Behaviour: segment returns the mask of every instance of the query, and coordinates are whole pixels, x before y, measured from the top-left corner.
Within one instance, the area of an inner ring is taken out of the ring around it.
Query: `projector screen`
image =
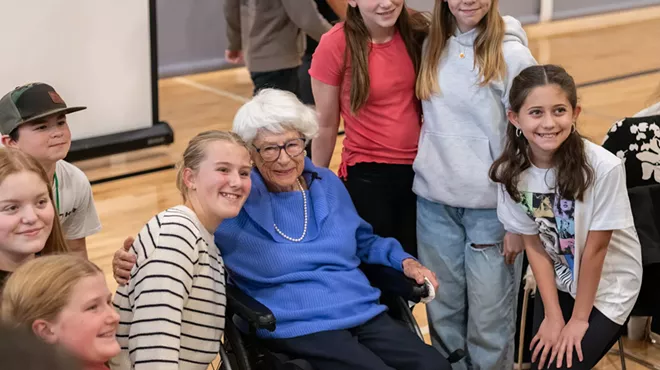
[[[68,120],[74,140],[84,139],[150,127],[156,120],[153,107],[152,54],[150,23],[150,0],[0,0],[0,32],[2,36],[0,70],[0,97],[17,86],[32,82],[44,82],[52,85],[69,106],[77,105],[88,106],[86,110],[69,115]]]

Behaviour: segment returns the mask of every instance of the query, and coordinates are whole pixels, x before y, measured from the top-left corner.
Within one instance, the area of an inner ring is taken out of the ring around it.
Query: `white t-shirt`
[[[642,110],[634,115],[634,117],[643,117],[655,115],[660,115],[660,102],[658,102]]]
[[[588,160],[595,173],[594,184],[585,192],[583,201],[563,200],[553,189],[555,182],[555,173],[553,169],[542,169],[532,166],[521,174],[518,186],[522,199],[520,203],[515,203],[502,186],[498,192],[498,216],[507,231],[527,235],[539,235],[545,250],[554,263],[557,288],[576,297],[581,258],[585,247],[587,236],[590,230],[614,230],[611,239],[604,262],[600,282],[598,286],[594,305],[598,310],[615,323],[622,325],[632,310],[641,286],[642,269],[641,249],[635,228],[626,187],[625,172],[621,159],[599,146],[585,140],[585,148]]]
[[[83,172],[73,165],[62,160],[56,162],[55,181],[53,183],[53,194],[65,238],[69,240],[84,238],[96,233],[101,230],[101,224],[94,204],[91,186],[89,181]]]

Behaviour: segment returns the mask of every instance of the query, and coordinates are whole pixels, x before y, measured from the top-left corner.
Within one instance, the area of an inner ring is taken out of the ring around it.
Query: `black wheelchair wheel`
[[[223,363],[221,369],[228,370],[251,370],[253,369],[251,365],[249,351],[242,337],[241,333],[232,321],[227,319],[225,327],[225,339],[222,345],[226,353],[227,360],[223,359]],[[230,366],[226,366],[227,361]]]
[[[414,317],[412,310],[406,301],[400,297],[396,297],[396,302],[401,320],[407,325],[410,330],[414,333],[424,342],[424,337],[419,326]]]

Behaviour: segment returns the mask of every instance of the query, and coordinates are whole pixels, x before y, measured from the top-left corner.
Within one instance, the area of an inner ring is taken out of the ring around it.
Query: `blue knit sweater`
[[[402,261],[410,257],[395,239],[379,237],[373,234],[371,226],[359,217],[348,193],[340,179],[328,169],[316,167],[306,158],[304,174],[310,187],[307,192],[308,228],[305,238],[300,242],[291,242],[279,235],[274,228],[274,222],[282,232],[292,238],[299,238],[303,232],[303,198],[300,191],[272,193],[267,190],[263,179],[257,171],[253,171],[251,192],[243,209],[237,217],[224,221],[215,233],[215,241],[221,251],[229,278],[243,291],[271,309],[277,319],[277,329],[272,333],[262,330],[256,334],[264,338],[289,338],[323,331],[345,329],[361,325],[386,310],[385,306],[379,304],[380,291],[372,286],[358,267],[361,261],[372,264],[380,264],[402,270]]]

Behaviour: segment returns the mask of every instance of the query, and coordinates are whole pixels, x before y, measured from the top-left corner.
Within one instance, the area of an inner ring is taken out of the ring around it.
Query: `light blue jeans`
[[[429,328],[433,346],[445,354],[460,348],[466,352],[466,358],[453,366],[453,369],[496,370],[512,368],[514,361],[514,339],[516,324],[516,308],[522,258],[519,254],[514,265],[507,265],[501,253],[505,231],[498,219],[495,209],[476,209],[454,208],[418,197],[417,210],[417,231],[419,260],[427,267],[437,273],[439,289],[434,300],[427,305]]]

